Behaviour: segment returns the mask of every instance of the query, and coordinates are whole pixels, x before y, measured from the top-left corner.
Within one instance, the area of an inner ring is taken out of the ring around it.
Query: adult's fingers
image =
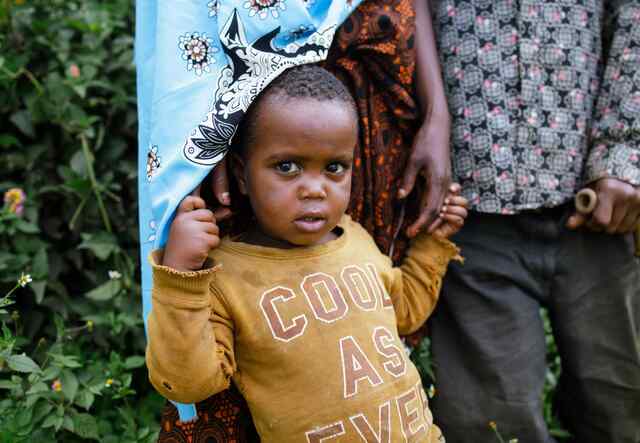
[[[618,228],[618,233],[628,233],[634,231],[639,222],[640,214],[640,210],[629,210],[623,220],[620,224]]]
[[[428,201],[426,207],[422,206],[423,208],[422,213],[426,214],[427,218],[426,219],[425,224],[430,224],[437,219],[446,196],[446,190],[450,184],[437,180],[429,180],[427,194]],[[428,232],[432,234],[432,231]]]
[[[411,238],[415,237],[422,229],[427,223],[429,219],[429,215],[424,208],[428,201],[428,196],[425,194],[422,195],[420,207],[423,208],[420,213],[417,220],[412,224],[408,227],[406,232],[408,237]]]
[[[581,213],[575,212],[568,219],[566,223],[566,227],[569,229],[573,230],[577,229],[581,227],[586,224],[587,218],[587,217]]]
[[[601,230],[606,229],[611,222],[613,215],[614,206],[612,196],[608,193],[600,192],[598,196],[598,202],[590,220],[588,221],[587,225],[594,230]]]
[[[192,211],[198,209],[203,209],[207,207],[204,200],[198,196],[189,195],[183,199],[178,208],[178,213]],[[197,188],[199,193],[199,186],[198,188]]]
[[[409,195],[414,188],[416,179],[420,168],[420,165],[416,162],[412,155],[409,159],[403,175],[402,184],[398,192],[398,198],[402,199]]]
[[[212,190],[214,195],[220,204],[225,205],[229,205],[230,203],[229,184],[227,166],[227,157],[226,157],[216,165],[212,173]]]
[[[605,231],[610,234],[614,234],[618,232],[621,224],[627,215],[629,211],[629,206],[626,202],[622,201],[618,201],[613,208],[611,219],[610,223],[606,227]]]

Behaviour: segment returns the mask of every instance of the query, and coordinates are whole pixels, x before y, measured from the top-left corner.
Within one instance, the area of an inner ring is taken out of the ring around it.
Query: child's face
[[[332,232],[347,208],[350,194],[353,153],[357,137],[357,122],[354,114],[347,104],[340,101],[321,101],[300,98],[268,99],[260,105],[253,130],[255,137],[247,148],[244,161],[240,161],[235,173],[241,191],[249,196],[251,205],[258,222],[257,230],[266,237],[269,244],[284,247],[317,245],[333,239]]]

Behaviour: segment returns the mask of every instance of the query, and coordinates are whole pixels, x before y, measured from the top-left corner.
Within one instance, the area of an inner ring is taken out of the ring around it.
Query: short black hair
[[[357,118],[357,111],[354,99],[343,83],[327,70],[316,64],[303,64],[288,69],[275,79],[262,91],[249,108],[238,128],[235,135],[232,148],[235,152],[244,157],[247,146],[256,139],[254,132],[261,102],[267,99],[310,98],[319,101],[338,101],[343,103],[353,111],[355,117]]]

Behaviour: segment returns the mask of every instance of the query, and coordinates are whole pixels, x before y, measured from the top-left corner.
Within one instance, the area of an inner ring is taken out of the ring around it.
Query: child
[[[337,437],[340,441],[443,441],[439,430],[433,423],[417,371],[406,356],[397,333],[407,334],[420,327],[433,309],[448,261],[459,256],[457,248],[445,238],[458,231],[466,216],[466,201],[453,186],[441,213],[443,223],[432,235],[418,235],[401,268],[393,268],[364,229],[345,215],[350,192],[353,151],[357,136],[357,117],[352,98],[341,83],[321,67],[306,65],[287,70],[262,93],[247,115],[234,158],[234,173],[240,192],[248,197],[256,221],[240,238],[220,240],[214,216],[198,196],[185,197],[172,224],[166,250],[153,252],[154,303],[150,317],[147,362],[151,382],[163,396],[181,402],[196,402],[229,387],[231,378],[246,399],[262,441],[282,443],[292,441],[321,442]]]

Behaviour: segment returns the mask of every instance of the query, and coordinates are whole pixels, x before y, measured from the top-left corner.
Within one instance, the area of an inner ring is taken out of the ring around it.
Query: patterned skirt
[[[417,215],[417,203],[406,202],[407,207],[395,198],[420,120],[413,82],[415,67],[414,34],[414,12],[411,0],[365,0],[342,25],[336,35],[324,67],[332,72],[347,85],[354,97],[359,111],[360,134],[355,156],[349,214],[369,231],[382,251],[391,255],[396,262],[403,256],[408,243],[403,231]],[[181,422],[174,406],[168,401],[162,413],[159,443],[239,443],[260,442],[245,401],[236,389],[233,387],[197,404],[198,420],[194,422]]]

